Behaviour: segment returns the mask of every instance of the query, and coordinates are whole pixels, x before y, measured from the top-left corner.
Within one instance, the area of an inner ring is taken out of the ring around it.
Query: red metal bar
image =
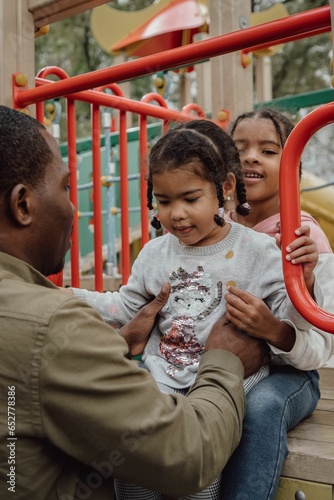
[[[94,104],[113,108],[138,114],[142,114],[167,121],[189,121],[193,119],[200,118],[194,115],[166,108],[161,107],[139,101],[135,101],[124,97],[108,94],[94,90],[86,90],[88,91],[74,92],[68,95],[73,99]],[[38,86],[56,85],[59,82],[51,82],[48,80],[36,77],[36,82]]]
[[[253,52],[267,48],[279,44],[287,43],[293,41],[299,40],[300,39],[305,38],[305,34],[304,33],[296,35],[288,36],[287,37],[280,40],[279,42],[275,43],[267,43],[247,48],[242,50],[242,53],[248,54],[247,53]],[[331,31],[331,27],[327,26],[322,28],[316,29],[308,33],[308,37],[323,34],[328,32]]]
[[[40,103],[36,103],[36,119],[41,123],[44,125],[44,103],[42,102],[38,102]]]
[[[148,153],[147,136],[147,117],[143,115],[139,115],[139,154],[140,184],[140,198],[141,220],[141,243],[143,247],[149,240],[149,221],[147,203],[147,183],[146,179],[147,173],[147,157]]]
[[[113,84],[105,85],[94,90],[100,91],[102,92],[102,91],[107,89],[111,90],[114,94],[115,95],[122,97],[124,97],[124,94],[121,88],[115,83],[111,83]]]
[[[80,261],[79,248],[79,232],[78,209],[78,191],[77,168],[76,136],[76,127],[75,104],[72,99],[67,99],[67,128],[68,150],[68,164],[70,172],[71,186],[70,195],[70,199],[75,208],[75,216],[73,224],[73,228],[71,238],[72,242],[71,249],[71,285],[74,287],[80,287],[80,269],[79,265]]]
[[[186,104],[182,109],[182,112],[189,114],[190,114],[192,119],[198,117],[204,119],[202,118],[206,118],[206,116],[204,111],[198,104],[194,103],[188,103],[190,104]],[[197,114],[195,115],[191,114],[192,110],[193,111]]]
[[[204,116],[203,111],[195,104],[181,112],[168,109],[166,103],[160,95],[151,93],[144,97],[143,101],[155,100],[159,103],[160,107],[143,102],[142,104],[124,98],[121,89],[115,84],[110,84],[95,90],[71,94],[71,99],[66,98],[72,102],[76,99],[93,103],[97,108],[101,105],[121,110],[121,115],[125,116],[125,108],[138,112],[138,105],[141,112],[140,116],[155,115],[164,120],[164,133],[169,129],[169,121],[187,121],[197,118],[189,113],[195,109],[198,118]],[[122,180],[120,184],[121,192],[121,214],[121,228],[122,250],[122,271],[123,283],[126,283],[130,273],[130,254],[129,231],[127,170],[127,138],[125,121],[124,128],[126,140],[120,137],[120,148],[121,168],[120,176]],[[101,218],[94,200],[94,227],[101,228],[94,235],[95,261],[95,273],[96,287],[103,288],[102,233]],[[76,218],[73,234],[73,254],[71,251],[71,270],[72,274],[71,286],[79,286],[80,277],[79,270],[79,244],[78,221]],[[53,74],[61,78],[70,78],[61,68],[53,67],[48,67],[38,74],[44,77]],[[76,176],[71,176],[73,180],[71,194],[77,198],[77,180]],[[95,186],[99,194],[94,193],[94,198],[101,195],[100,190],[100,183],[96,181]],[[117,96],[112,96],[101,91],[107,88],[111,89]],[[51,82],[38,77],[36,80],[38,85]],[[93,153],[94,162],[100,161],[99,152]],[[78,200],[73,197],[72,201],[78,211]],[[146,203],[142,212],[144,219],[147,212]],[[146,187],[141,189],[146,200]],[[71,144],[71,131],[72,126],[69,130],[69,140]],[[43,109],[42,103],[37,103],[37,106]],[[150,237],[144,233],[144,240]],[[122,148],[121,143],[126,145],[126,149]],[[127,210],[123,209],[126,202]],[[162,109],[162,114],[156,110]],[[69,145],[69,151],[73,149]],[[148,234],[148,226],[145,230]],[[97,167],[100,172],[101,167]],[[142,222],[143,227],[146,222]],[[101,278],[96,276],[100,274]]]
[[[146,180],[147,172],[147,157],[148,153],[147,140],[147,120],[146,115],[140,114],[139,121],[140,135],[139,139],[140,147],[140,194],[141,216],[142,246],[149,241],[149,234],[147,200],[147,184]],[[141,102],[150,103],[148,102],[154,101],[158,103],[160,107],[168,109],[167,101],[158,93],[147,93],[141,100]],[[168,121],[164,119],[163,132],[165,133],[168,128]]]
[[[294,128],[285,144],[281,160],[280,175],[280,201],[282,244],[282,256],[284,276],[287,289],[292,302],[303,317],[317,327],[327,332],[334,333],[334,315],[323,310],[313,301],[306,288],[301,265],[294,265],[286,260],[286,246],[297,237],[294,232],[301,224],[300,211],[299,166],[302,153],[309,139],[321,128],[334,122],[334,103],[330,103],[320,107],[306,115]]]
[[[16,90],[14,98],[14,107],[22,108],[39,101],[67,95],[74,91],[76,92],[116,82],[120,82],[137,77],[154,73],[160,71],[196,63],[206,59],[270,42],[277,43],[289,36],[302,35],[309,36],[310,32],[324,28],[331,29],[330,6],[325,6],[259,25],[240,30],[202,41],[123,63],[107,68],[57,81],[53,85],[33,88],[28,90]]]
[[[92,109],[92,146],[93,168],[93,206],[94,214],[93,218],[94,222],[94,257],[95,291],[103,291],[103,256],[102,247],[103,243],[102,234],[102,208],[101,185],[101,165],[100,126],[100,113],[99,106],[93,104]]]
[[[119,137],[120,159],[120,197],[121,219],[121,230],[122,252],[121,260],[122,270],[122,283],[126,284],[130,275],[130,259],[129,222],[129,199],[128,176],[128,170],[127,131],[126,112],[121,109],[119,120]]]

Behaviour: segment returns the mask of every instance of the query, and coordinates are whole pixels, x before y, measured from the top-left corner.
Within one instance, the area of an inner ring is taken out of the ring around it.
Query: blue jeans
[[[283,466],[288,453],[287,442],[287,431],[291,429],[304,418],[310,415],[315,408],[320,396],[318,371],[300,371],[288,366],[273,366],[270,376],[259,382],[247,395],[246,414],[243,423],[243,433],[240,443],[223,471],[222,484],[222,500],[270,500],[274,499]]]

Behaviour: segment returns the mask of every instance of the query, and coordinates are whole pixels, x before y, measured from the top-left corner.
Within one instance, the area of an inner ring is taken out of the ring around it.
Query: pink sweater
[[[329,242],[327,237],[316,220],[309,214],[307,212],[301,211],[301,221],[302,225],[308,225],[310,228],[310,236],[317,245],[319,254],[324,253],[333,253]],[[252,227],[252,229],[258,232],[265,233],[273,237],[280,232],[279,226],[280,218],[280,214],[275,214]],[[234,211],[231,211],[226,213],[224,217],[227,222],[233,220],[231,217]]]

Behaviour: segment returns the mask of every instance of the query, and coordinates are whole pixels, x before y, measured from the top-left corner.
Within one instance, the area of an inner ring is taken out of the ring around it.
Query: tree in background
[[[290,94],[296,94],[330,87],[331,83],[330,56],[331,58],[331,43],[329,33],[307,38],[285,44],[283,50],[274,56],[272,61],[273,83],[273,97],[275,98]],[[291,0],[285,3],[290,15],[312,9],[324,6],[329,5],[329,1],[325,0]]]

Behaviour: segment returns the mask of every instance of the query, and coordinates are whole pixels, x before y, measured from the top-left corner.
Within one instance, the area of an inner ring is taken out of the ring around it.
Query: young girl
[[[265,500],[274,498],[282,468],[288,452],[287,445],[287,431],[313,411],[319,398],[318,375],[316,371],[300,371],[290,367],[280,367],[271,366],[271,375],[254,388],[247,396],[247,410],[244,422],[241,442],[223,472],[223,493],[222,498],[230,500]],[[248,200],[251,206],[250,212],[245,216],[236,211],[229,212],[225,216],[226,221],[236,221],[257,231],[267,233],[271,236],[279,235],[279,166],[283,146],[294,125],[283,115],[273,110],[266,109],[256,112],[246,113],[237,118],[232,128],[232,134],[240,153]],[[334,335],[311,329],[309,338],[310,348],[304,352],[305,339],[296,338],[296,341],[286,360],[286,354],[272,346],[272,350],[283,360],[304,370],[317,368],[325,364],[333,352]],[[334,280],[334,261],[331,249],[327,238],[315,220],[308,214],[302,212],[302,223],[309,226],[312,239],[316,241],[318,248],[321,253],[315,272],[325,297],[323,308],[333,311],[334,298],[329,286],[331,280],[329,274]],[[201,120],[188,125],[211,138],[224,155],[223,134],[209,122]],[[253,327],[245,322],[238,325],[245,330]],[[325,266],[327,271],[327,281],[320,277]]]
[[[249,210],[246,199],[239,157],[233,141],[226,133],[222,132],[223,156],[209,137],[182,125],[163,136],[151,149],[149,160],[148,191],[148,207],[153,211],[153,191],[158,205],[158,214],[153,212],[153,224],[158,228],[161,223],[168,233],[147,243],[134,263],[129,281],[117,292],[103,294],[75,289],[75,293],[96,308],[106,319],[123,323],[129,319],[160,290],[162,282],[170,280],[171,292],[167,305],[161,311],[158,327],[151,335],[143,355],[144,366],[152,372],[163,392],[186,392],[193,382],[210,327],[226,308],[226,300],[233,302],[237,293],[246,290],[253,296],[262,298],[276,317],[270,331],[261,331],[266,341],[288,353],[294,344],[296,336],[309,328],[309,324],[298,314],[287,297],[283,279],[280,252],[272,238],[259,234],[234,222],[225,224],[223,213],[224,202],[237,191],[237,212],[246,216]],[[293,262],[298,263],[310,258],[314,265],[317,256],[314,243],[304,236],[291,243],[290,256]],[[148,499],[161,499],[160,493],[143,491],[132,485],[126,485],[116,481],[117,498]],[[186,498],[221,499],[219,477],[214,484],[202,492]],[[269,373],[267,367],[245,381],[246,392]],[[312,272],[306,272],[305,279],[309,292],[313,292],[314,278]]]

